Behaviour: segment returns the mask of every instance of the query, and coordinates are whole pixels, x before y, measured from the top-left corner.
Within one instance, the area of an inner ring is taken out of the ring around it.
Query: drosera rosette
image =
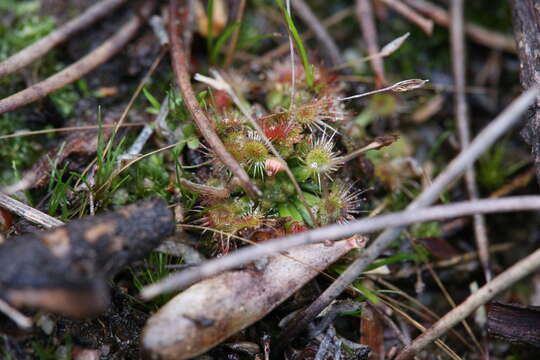
[[[296,175],[298,180],[302,182],[310,178],[316,181],[319,186],[321,185],[321,176],[325,176],[331,179],[330,174],[336,171],[338,167],[335,163],[340,153],[334,150],[335,144],[334,135],[327,135],[325,134],[316,138],[313,134],[309,140],[308,148],[300,159],[303,165],[297,168],[296,169]]]
[[[287,233],[296,228],[300,231],[312,227],[345,222],[359,215],[362,201],[360,191],[342,179],[343,173],[339,171],[343,164],[368,151],[377,150],[395,141],[395,136],[377,138],[360,149],[351,148],[345,155],[340,154],[342,136],[337,131],[348,115],[345,109],[345,102],[368,94],[343,97],[330,82],[324,84],[322,78],[320,88],[308,87],[303,83],[301,71],[296,85],[294,103],[284,101],[273,108],[267,104],[267,110],[275,112],[266,115],[258,101],[266,95],[259,92],[248,93],[254,97],[240,98],[219,72],[211,71],[213,78],[197,74],[195,78],[218,91],[225,91],[233,102],[219,111],[210,110],[214,115],[215,128],[226,149],[247,172],[262,194],[258,199],[247,200],[241,189],[234,185],[235,179],[216,159],[210,168],[212,175],[222,181],[230,192],[227,198],[216,198],[203,201],[205,206],[200,212],[198,222],[216,233],[210,242],[217,252],[227,253],[236,242],[230,240],[235,236],[249,237],[254,233],[273,224],[281,224]],[[408,80],[370,93],[375,94],[383,92],[403,92],[423,85],[423,80]],[[284,76],[287,81],[280,87],[270,82],[262,88],[282,91],[283,99],[290,95],[290,77]]]
[[[214,232],[212,239],[219,240],[219,246],[216,250],[220,253],[228,253],[231,249],[231,235],[242,236],[245,232],[254,230],[260,228],[267,222],[267,218],[263,212],[254,203],[243,198],[229,198],[229,199],[221,201],[200,211],[201,217],[193,223],[195,223],[208,228],[218,230],[218,232]]]
[[[316,129],[322,132],[330,132],[337,133],[337,131],[332,125],[344,120],[346,115],[342,104],[336,99],[329,97],[325,97],[320,99],[314,99],[295,109],[291,110],[288,112],[291,117],[311,133],[315,132]]]
[[[256,132],[246,127],[241,127],[235,129],[231,128],[226,133],[222,135],[223,142],[227,150],[235,159],[240,164],[255,178],[263,178],[267,167],[266,162],[270,157],[270,153],[264,142]],[[213,153],[210,150],[208,156],[213,160],[214,169],[218,172],[226,173],[225,168]]]
[[[264,177],[266,168],[266,163],[270,156],[269,152],[266,146],[263,142],[260,136],[253,130],[249,130],[247,133],[247,139],[243,146],[242,150],[244,159],[244,162],[255,177]]]
[[[344,181],[336,180],[331,186],[327,193],[321,197],[318,214],[319,220],[322,225],[326,225],[334,223],[345,223],[357,217],[361,212],[360,207],[365,200],[360,196],[367,190],[354,190],[354,184],[347,185]]]

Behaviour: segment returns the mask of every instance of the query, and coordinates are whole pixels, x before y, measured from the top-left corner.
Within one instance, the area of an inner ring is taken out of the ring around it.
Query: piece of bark
[[[524,89],[540,85],[540,5],[537,0],[511,0],[514,32],[518,48],[518,52],[520,63],[520,76],[521,84]],[[534,157],[537,180],[540,184],[540,96],[538,96],[535,103],[531,107],[527,115],[528,120],[526,125],[521,134],[524,139],[531,147],[532,153]]]
[[[154,199],[149,201],[132,204],[117,211],[94,217],[86,217],[48,231],[10,238],[0,246],[0,297],[16,307],[28,306],[40,308],[72,316],[83,317],[97,314],[107,307],[109,300],[106,280],[132,261],[142,258],[146,253],[159,245],[160,240],[172,234],[174,230],[173,214],[162,199]]]
[[[192,286],[174,298],[148,320],[143,333],[142,342],[143,349],[154,359],[169,360],[187,359],[203,353],[242,329],[262,318],[325,268],[353,248],[363,247],[364,241],[350,239],[335,243],[330,246],[322,244],[308,245],[291,249],[286,256],[278,255],[271,257],[263,270],[253,268],[237,271],[230,271],[202,281]]]
[[[533,346],[540,349],[540,307],[529,307],[518,305],[507,304],[495,302],[487,306],[488,314],[487,329],[490,336],[509,342],[517,344]]]

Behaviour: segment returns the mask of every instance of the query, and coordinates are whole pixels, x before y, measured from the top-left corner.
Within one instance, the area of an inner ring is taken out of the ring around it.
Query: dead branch
[[[411,22],[415,24],[419,27],[428,35],[432,35],[433,25],[433,21],[425,18],[414,10],[402,2],[397,0],[378,0],[381,1],[386,5],[394,10]]]
[[[28,88],[6,98],[0,100],[0,114],[15,110],[20,107],[36,101],[61,88],[76,81],[94,69],[108,60],[115,54],[120,51],[137,32],[139,28],[144,22],[146,17],[150,15],[155,5],[155,0],[145,2],[141,9],[140,14],[134,14],[130,20],[118,30],[115,34],[96,49],[78,61],[52,76],[41,82],[33,85]]]
[[[514,27],[514,33],[518,46],[518,52],[520,63],[520,78],[521,84],[524,89],[540,85],[540,58],[538,54],[540,51],[540,40],[538,36],[540,32],[540,26],[538,21],[540,14],[540,10],[536,1],[526,0],[515,1],[511,1]],[[540,136],[540,96],[536,98],[536,103],[532,106],[528,115],[528,121],[521,134],[527,143],[531,145],[535,163],[537,181],[540,183],[540,141],[538,140]]]
[[[343,64],[344,60],[337,45],[320,21],[313,12],[307,3],[303,0],[293,0],[292,4],[298,15],[309,27],[313,32],[322,45],[325,50],[325,54],[331,66],[337,66]]]
[[[523,94],[510,105],[477,136],[468,148],[464,149],[460,153],[433,182],[430,186],[423,191],[416,200],[408,206],[406,210],[416,210],[428,206],[435,202],[448,185],[463,173],[488,148],[513,125],[532,102],[540,89],[532,88]],[[338,278],[332,285],[325,290],[321,296],[299,315],[291,328],[284,332],[281,338],[283,344],[295,337],[314,317],[332,301],[363,272],[365,268],[375,260],[391,243],[401,232],[403,228],[393,228],[389,225],[385,231],[377,237],[361,256],[352,263]]]
[[[51,228],[63,225],[63,222],[42,212],[27,205],[0,192],[0,207],[4,208],[9,211],[18,215],[21,217],[46,228]]]
[[[101,18],[107,16],[116,8],[126,2],[126,0],[104,0],[89,8],[83,13],[43,38],[10,57],[0,64],[0,78],[8,75],[26,66],[42,56],[56,46],[70,38],[74,34],[90,25]]]
[[[500,199],[489,199],[470,201],[419,209],[411,209],[380,216],[355,220],[343,225],[338,224],[327,226],[285,237],[267,241],[256,246],[244,247],[228,255],[208,261],[199,267],[173,274],[157,283],[146,286],[141,293],[142,298],[149,299],[163,293],[184,288],[202,279],[236,267],[259,258],[292,248],[300,245],[340,239],[360,233],[368,233],[387,228],[400,227],[415,223],[445,219],[460,216],[471,215],[477,213],[490,213],[512,211],[534,210],[540,208],[540,196],[520,196]],[[380,244],[374,243],[371,247],[379,248]],[[373,249],[367,254],[372,256]],[[358,259],[363,259],[366,253]]]
[[[384,87],[387,84],[384,73],[384,66],[382,58],[375,55],[379,53],[378,39],[376,26],[372,6],[370,0],[356,0],[356,10],[357,16],[362,32],[365,43],[366,42],[368,54],[370,58],[370,62],[375,78],[376,88]]]
[[[438,321],[425,332],[414,340],[411,344],[405,347],[395,360],[405,360],[410,359],[419,351],[441,336],[454,326],[473,312],[479,307],[487,302],[501,292],[509,288],[517,282],[537,269],[540,265],[540,249],[525,258],[521,260],[486,284],[457,307],[449,312]]]
[[[193,92],[188,71],[188,61],[184,49],[183,40],[179,33],[180,29],[180,25],[178,20],[179,8],[178,0],[171,0],[169,8],[169,37],[171,44],[171,61],[177,83],[183,95],[186,105],[192,116],[199,130],[209,145],[219,158],[231,171],[239,180],[243,188],[249,196],[256,197],[261,194],[260,190],[253,184],[246,172],[227,150],[222,142],[216,134],[209,119],[200,107],[196,98]]]
[[[142,257],[148,252],[159,245],[161,239],[172,234],[174,230],[173,216],[164,200],[154,200],[136,203],[123,208],[118,211],[94,217],[90,216],[69,223],[53,230],[20,236],[11,238],[0,246],[0,263],[2,267],[0,274],[0,297],[15,307],[27,306],[40,308],[73,316],[88,316],[104,310],[108,304],[107,279],[127,264]]]
[[[468,106],[465,95],[466,81],[466,58],[464,28],[464,15],[463,0],[453,0],[451,3],[451,18],[450,35],[452,54],[452,62],[455,86],[454,105],[459,136],[462,150],[470,144],[470,124]],[[473,216],[475,237],[481,263],[484,270],[485,277],[487,282],[491,280],[491,272],[489,260],[489,242],[484,215],[477,214]],[[474,164],[465,171],[465,181],[470,200],[474,200],[479,198]]]
[[[318,244],[294,248],[288,252],[287,256],[277,255],[267,260],[263,269],[251,268],[244,270],[227,272],[196,284],[175,297],[158,312],[149,319],[143,332],[142,343],[145,350],[163,360],[180,360],[194,357],[208,350],[232,335],[263,317],[317,275],[329,265],[354,248],[363,248],[363,242],[354,238],[334,243],[332,246]]]
[[[465,26],[465,32],[470,39],[478,44],[499,50],[512,53],[516,53],[516,45],[515,40],[511,37],[494,31],[488,30],[478,25],[470,23],[466,23]],[[450,23],[450,17],[446,10],[430,2],[423,0],[403,0],[409,5],[433,20],[440,26],[449,27]]]

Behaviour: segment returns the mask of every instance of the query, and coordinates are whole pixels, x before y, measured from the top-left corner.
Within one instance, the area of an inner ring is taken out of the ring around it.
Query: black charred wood
[[[85,217],[49,231],[25,235],[8,239],[4,244],[0,245],[0,297],[17,307],[26,306],[40,308],[73,316],[83,317],[97,314],[106,309],[109,301],[108,289],[106,280],[132,261],[142,258],[150,251],[159,245],[160,241],[174,232],[174,221],[172,213],[162,199],[153,200],[132,204],[117,211],[94,217]]]

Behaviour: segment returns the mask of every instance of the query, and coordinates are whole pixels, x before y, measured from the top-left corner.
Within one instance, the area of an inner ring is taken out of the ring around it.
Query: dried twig
[[[402,2],[398,0],[379,0],[400,14],[411,22],[415,24],[421,28],[426,34],[431,35],[433,28],[433,21],[425,18],[414,10]]]
[[[395,135],[390,135],[386,136],[383,136],[376,138],[365,146],[359,149],[353,151],[343,156],[338,157],[333,161],[326,166],[331,169],[334,166],[342,164],[351,160],[368,151],[373,150],[377,150],[390,145],[396,141],[399,137]]]
[[[401,81],[389,86],[375,90],[346,97],[337,99],[339,101],[346,101],[360,98],[370,96],[376,94],[390,91],[395,92],[405,92],[415,90],[424,86],[429,80],[415,79],[409,79]]]
[[[466,149],[469,145],[470,141],[470,124],[468,111],[468,107],[465,95],[466,79],[466,66],[465,62],[466,56],[464,30],[464,17],[463,0],[452,0],[451,5],[451,18],[450,35],[452,54],[452,62],[455,86],[454,103],[458,131],[462,149]],[[491,273],[489,261],[489,244],[484,215],[477,214],[473,217],[475,237],[481,263],[484,271],[486,282],[491,280]],[[474,164],[465,172],[465,180],[468,193],[471,201],[479,198]]]
[[[426,264],[425,266],[439,288],[441,292],[451,307],[454,308],[457,306],[453,298],[448,291],[436,273],[430,265]],[[465,329],[468,336],[476,346],[479,354],[483,354],[483,349],[477,338],[471,328],[466,319],[461,322]]]
[[[145,87],[160,64],[169,49],[166,47],[162,47],[161,50],[152,63],[148,70],[140,81],[137,87],[123,111],[121,115],[116,123],[113,131],[113,135],[109,142],[104,150],[103,157],[109,151],[113,143],[114,135],[118,132],[119,128],[123,125],[127,117],[129,112],[135,103],[138,97]]]
[[[20,137],[37,135],[61,132],[68,132],[90,130],[94,130],[99,131],[100,128],[108,128],[115,127],[115,124],[104,124],[100,125],[91,125],[68,127],[48,129],[29,131],[21,131],[6,135],[0,136],[0,140],[4,140],[6,139]],[[145,126],[147,123],[138,122],[134,123],[123,124],[121,127],[134,127]]]
[[[159,112],[152,124],[146,124],[139,134],[138,136],[125,154],[120,155],[119,160],[130,160],[134,158],[140,154],[144,146],[148,140],[152,135],[154,131],[155,127],[158,127],[160,123],[165,121],[169,113],[169,97],[165,96],[161,103]],[[118,127],[121,124],[117,124]]]
[[[411,359],[415,353],[422,349],[445,333],[454,326],[473,312],[480,306],[484,304],[501,292],[507,289],[513,285],[518,281],[536,270],[540,265],[540,249],[515,264],[478,290],[457,307],[445,315],[425,332],[414,340],[410,345],[406,346],[395,360],[404,360]]]
[[[322,45],[326,52],[326,55],[331,65],[336,66],[343,64],[344,62],[339,49],[334,41],[326,29],[321,23],[309,6],[304,0],[294,0],[292,4],[296,11],[298,16],[308,25]]]
[[[281,238],[267,241],[256,246],[245,247],[228,255],[209,261],[197,268],[189,269],[172,275],[157,283],[149,285],[142,290],[141,296],[146,299],[152,298],[162,293],[184,288],[199,280],[236,267],[242,264],[255,260],[260,257],[276,253],[299,245],[336,240],[359,233],[369,233],[389,227],[400,227],[414,223],[438,220],[460,216],[471,215],[477,213],[489,213],[511,211],[532,210],[540,208],[540,196],[521,196],[498,199],[489,199],[464,202],[419,209],[411,209],[370,218],[365,218],[349,222],[345,225],[336,224]],[[376,243],[371,246],[377,248],[381,246]],[[372,256],[374,249],[368,254]]]
[[[375,79],[376,87],[383,87],[387,84],[384,74],[384,66],[382,58],[374,55],[379,53],[378,40],[377,31],[372,6],[370,0],[356,0],[356,10],[358,19],[362,32],[365,43],[366,42],[368,54],[371,58],[370,61],[372,69],[375,75]]]
[[[508,52],[515,53],[516,51],[516,47],[515,40],[510,36],[486,29],[476,24],[467,23],[465,26],[465,32],[474,42],[491,48]],[[450,17],[446,10],[430,2],[423,0],[403,0],[409,5],[432,19],[438,24],[442,26],[448,27],[450,23]]]
[[[32,222],[42,226],[46,228],[51,228],[65,224],[63,222],[40,211],[31,207],[0,192],[0,207],[4,208]]]
[[[0,300],[0,312],[7,316],[21,328],[25,328],[24,329],[32,327],[32,319],[19,312],[15,308],[11,307],[8,303],[1,299]]]
[[[421,193],[418,198],[407,207],[408,210],[415,210],[429,205],[435,202],[448,185],[464,172],[472,163],[519,119],[521,115],[528,107],[539,92],[539,88],[532,88],[523,94],[509,106],[478,135],[468,148],[464,149],[433,182],[430,186]],[[283,333],[282,342],[286,343],[293,338],[323,309],[363,272],[365,268],[375,260],[391,243],[401,232],[402,228],[393,228],[388,225],[388,229],[378,236],[362,255],[351,264],[330,287],[325,290],[321,296],[300,314],[292,327]]]
[[[126,0],[103,0],[89,8],[79,16],[70,21],[48,35],[10,57],[0,64],[0,78],[1,78],[22,68],[39,58],[56,46],[70,38],[74,34],[90,25],[101,18],[108,15],[117,7],[126,2]]]
[[[190,80],[190,76],[188,70],[188,63],[183,46],[183,40],[179,33],[180,28],[178,18],[179,8],[179,4],[178,0],[171,0],[169,10],[169,38],[171,45],[171,61],[177,83],[183,95],[186,105],[192,116],[194,121],[202,135],[219,158],[231,171],[239,180],[242,186],[248,195],[252,197],[258,196],[261,192],[253,183],[246,172],[228,151],[213,129],[210,119],[205,115],[194,95]]]
[[[238,39],[240,32],[240,27],[237,27],[233,32],[226,54],[224,63],[224,67],[227,67],[231,64],[234,57],[234,52],[236,48]],[[245,10],[246,0],[240,0],[238,5],[238,9],[235,21],[236,23],[240,23],[244,14]]]
[[[144,18],[150,15],[155,5],[155,1],[146,1],[139,14],[134,14],[130,20],[118,30],[115,34],[96,49],[78,61],[52,76],[41,82],[33,85],[28,88],[6,98],[0,100],[0,114],[15,110],[19,107],[34,102],[63,87],[76,81],[86,74],[105,62],[124,47],[131,38],[135,35],[139,28],[144,22]]]

